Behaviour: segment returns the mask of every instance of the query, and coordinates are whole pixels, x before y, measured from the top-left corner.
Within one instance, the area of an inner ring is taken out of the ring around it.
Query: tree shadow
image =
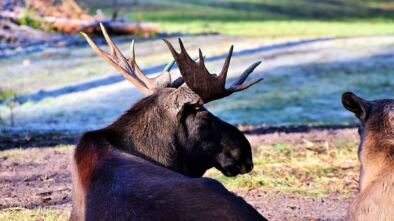
[[[52,90],[41,90],[37,92],[30,94],[16,97],[14,100],[19,103],[24,103],[28,101],[32,101],[37,102],[50,97],[56,97],[77,92],[81,92],[95,88],[108,85],[114,84],[125,80],[122,76],[118,74],[100,79],[90,81],[82,83],[71,85],[56,89]],[[276,44],[238,51],[233,53],[233,57],[237,57],[259,53],[273,50],[293,47],[308,44],[327,41],[337,39],[339,39],[331,37],[329,38],[317,38],[302,40],[291,41],[283,43]],[[161,64],[155,66],[143,69],[143,72],[148,75],[160,72],[167,64]],[[211,62],[221,60],[226,58],[227,54],[228,53],[219,55],[206,58],[206,62]]]
[[[342,93],[346,91],[354,91],[367,99],[390,98],[394,90],[393,69],[394,63],[392,50],[385,50],[378,54],[351,59],[320,63],[311,63],[292,65],[283,64],[254,74],[254,77],[265,77],[264,81],[241,93],[237,93],[227,98],[216,101],[207,105],[210,110],[224,120],[234,124],[269,125],[267,126],[259,126],[252,130],[245,131],[245,133],[258,134],[281,132],[306,132],[311,129],[337,129],[355,127],[356,119],[342,107],[340,99]],[[95,128],[108,123],[125,110],[131,103],[121,107],[116,105],[126,103],[116,96],[128,97],[136,96],[136,95],[121,92],[110,95],[111,99],[102,101],[98,98],[96,103],[91,103],[87,106],[72,105],[66,110],[65,117],[56,122],[56,129],[49,132],[35,133],[26,132],[21,134],[17,131],[12,134],[7,134],[0,137],[1,149],[16,147],[28,147],[51,146],[62,144],[75,144],[81,131],[87,130],[86,122],[93,122]],[[251,55],[260,56],[265,60],[280,59],[286,55],[283,50],[276,53],[262,53],[269,48],[266,46],[239,52],[233,56],[244,58]],[[65,119],[79,125],[77,130],[65,132]],[[45,119],[49,113],[39,113],[32,118],[27,118],[26,122]],[[208,62],[223,59],[225,55],[207,58]],[[286,48],[285,44],[273,46],[267,46],[275,48],[279,47]],[[103,113],[109,114],[110,118],[104,120]],[[50,113],[55,117],[57,112]],[[302,55],[309,52],[303,50]],[[123,102],[117,103],[117,98]],[[229,83],[235,79],[231,78]]]
[[[22,132],[8,133],[4,135],[0,135],[0,151],[13,148],[42,147],[52,147],[60,145],[76,144],[79,138],[80,134],[75,132],[60,131],[58,132],[46,132],[42,133],[38,132],[29,132],[25,131],[27,132]]]
[[[313,0],[281,1],[263,1],[253,2],[231,1],[206,1],[193,0],[185,2],[167,2],[168,6],[163,6],[175,11],[178,7],[179,10],[195,7],[197,10],[192,13],[172,13],[160,18],[169,21],[207,21],[211,20],[234,21],[250,21],[273,20],[287,20],[291,19],[304,20],[345,20],[368,19],[394,19],[394,9],[390,7],[377,7],[370,4],[373,1],[363,1],[325,0],[317,1]],[[141,4],[149,9],[149,3],[145,4]],[[161,10],[161,7],[156,9],[154,8],[149,10]],[[213,13],[211,9],[215,9],[218,13]],[[210,11],[204,14],[204,9]],[[127,3],[123,5],[127,8]]]

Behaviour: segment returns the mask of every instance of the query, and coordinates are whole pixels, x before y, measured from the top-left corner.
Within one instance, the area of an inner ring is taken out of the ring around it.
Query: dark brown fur
[[[235,127],[220,120],[210,113],[198,102],[199,97],[186,87],[181,87],[177,89],[162,89],[143,99],[112,124],[100,130],[88,132],[83,135],[75,151],[74,157],[73,186],[73,210],[70,220],[265,220],[262,216],[248,204],[228,191],[220,184],[213,180],[205,178],[189,178],[202,176],[208,168],[215,167],[226,175],[231,176],[251,171],[253,165],[250,145],[243,134]]]
[[[356,114],[360,121],[360,126],[359,131],[361,140],[358,152],[361,165],[360,172],[360,191],[350,208],[349,213],[349,220],[394,220],[394,100],[387,99],[383,100],[367,101],[349,92],[344,94],[342,99],[345,107]]]
[[[172,83],[169,71],[173,62],[168,65],[161,74],[153,78],[146,77],[136,63],[133,42],[130,57],[126,58],[109,37],[104,26],[100,24],[104,36],[110,48],[110,52],[106,52],[99,48],[87,35],[83,34],[96,53],[108,62],[141,91],[148,95],[112,124],[100,130],[85,133],[76,148],[73,161],[73,208],[70,220],[229,220],[265,220],[262,216],[243,200],[235,196],[214,180],[193,177],[201,177],[207,169],[215,167],[228,176],[233,176],[251,171],[253,166],[250,144],[241,132],[235,127],[220,120],[206,110],[202,104],[223,97],[248,88],[262,79],[243,84],[246,79],[261,62],[257,62],[244,71],[239,78],[230,88],[226,89],[225,83],[232,51],[232,46],[220,76],[210,74],[205,67],[201,50],[199,63],[195,63],[187,54],[180,38],[181,54],[177,53],[169,42],[165,41],[178,64],[182,77]],[[189,65],[182,65],[187,60]]]

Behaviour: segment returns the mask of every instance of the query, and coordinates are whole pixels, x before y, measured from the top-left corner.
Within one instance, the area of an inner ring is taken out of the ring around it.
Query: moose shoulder
[[[359,147],[358,154],[361,165],[360,172],[360,191],[350,208],[349,213],[349,220],[356,220],[360,221],[365,220],[393,220],[394,216],[394,135],[394,100],[388,99],[369,101],[359,97],[351,92],[343,93],[342,102],[345,108],[354,113],[360,121],[359,132],[361,141]]]
[[[168,41],[166,42],[179,67],[182,77],[172,82],[167,68],[155,78],[146,78],[136,63],[133,46],[130,58],[125,58],[109,37],[102,26],[103,33],[111,50],[109,54],[98,48],[89,37],[85,36],[95,51],[112,65],[127,79],[147,95],[107,128],[89,132],[83,135],[74,153],[73,188],[73,203],[72,220],[168,220],[215,220],[219,217],[231,220],[265,220],[262,216],[243,200],[232,194],[216,181],[205,178],[189,178],[202,176],[208,168],[215,167],[228,176],[233,176],[251,171],[253,167],[251,147],[244,135],[235,127],[219,119],[202,106],[207,102],[227,96],[234,92],[244,90],[260,80],[256,80],[249,83],[242,84],[259,62],[250,66],[230,88],[225,88],[226,77],[232,52],[231,48],[222,71],[218,76],[209,73],[205,67],[201,50],[199,62],[193,61],[187,53],[180,39],[181,53],[177,53]]]
[[[84,143],[80,145],[90,145],[89,151],[82,153],[91,159],[95,159],[95,169],[88,178],[89,182],[82,187],[87,189],[82,198],[81,193],[74,197],[73,212],[70,220],[92,220],[96,221],[105,220],[180,220],[265,220],[262,216],[241,198],[236,196],[228,191],[217,181],[207,178],[190,178],[132,155],[121,152],[113,148],[106,141],[102,140],[100,135],[93,133],[84,134]]]

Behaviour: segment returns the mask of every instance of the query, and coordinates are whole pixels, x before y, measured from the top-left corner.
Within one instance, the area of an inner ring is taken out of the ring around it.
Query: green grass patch
[[[14,90],[8,89],[0,88],[0,102],[5,100],[9,100],[15,98],[16,96],[16,92],[15,94]]]
[[[42,23],[37,19],[36,20],[37,15],[36,14],[33,10],[27,9],[26,9],[22,12],[22,16],[17,20],[20,24],[32,27],[38,29],[43,27]]]
[[[394,22],[365,22],[317,21],[258,21],[236,22],[231,22],[215,21],[211,22],[203,21],[179,22],[159,22],[162,31],[169,32],[174,32],[191,33],[195,34],[200,33],[218,33],[228,35],[251,36],[278,37],[290,36],[295,37],[331,36],[352,36],[386,34],[394,34]]]
[[[291,193],[305,196],[324,196],[331,193],[338,193],[342,195],[347,196],[357,188],[358,166],[357,154],[355,152],[358,141],[354,140],[340,140],[333,142],[312,142],[304,140],[302,144],[294,145],[284,143],[272,145],[267,145],[259,146],[254,148],[254,168],[251,173],[244,175],[240,175],[234,178],[226,177],[216,170],[212,170],[208,171],[207,176],[214,178],[218,180],[231,189],[242,189],[265,188],[286,193]]]
[[[273,1],[269,0],[223,0],[219,1],[209,0],[174,1],[164,0],[151,0],[134,4],[118,1],[122,6],[117,8],[122,16],[127,16],[130,20],[145,22],[155,22],[160,25],[161,31],[168,32],[199,33],[212,32],[231,35],[256,36],[319,36],[323,35],[338,36],[349,36],[379,34],[394,34],[394,4],[386,1],[358,1],[354,0],[320,1],[300,0],[296,1],[286,0]],[[111,14],[116,7],[109,4],[100,3],[94,0],[84,0],[94,12],[98,8],[103,8],[107,14]]]
[[[16,221],[14,220],[23,221],[45,221],[64,221],[68,220],[69,216],[68,212],[59,211],[48,209],[33,209],[33,210],[21,208],[8,208],[0,211],[0,220],[5,221]]]

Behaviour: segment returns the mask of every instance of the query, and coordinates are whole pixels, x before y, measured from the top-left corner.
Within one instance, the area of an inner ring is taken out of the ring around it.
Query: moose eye
[[[193,108],[197,111],[201,111],[202,110],[202,106],[198,105]]]
[[[203,110],[203,109],[202,105],[188,105],[185,107],[184,114],[185,116],[191,114],[196,114],[202,110]]]

